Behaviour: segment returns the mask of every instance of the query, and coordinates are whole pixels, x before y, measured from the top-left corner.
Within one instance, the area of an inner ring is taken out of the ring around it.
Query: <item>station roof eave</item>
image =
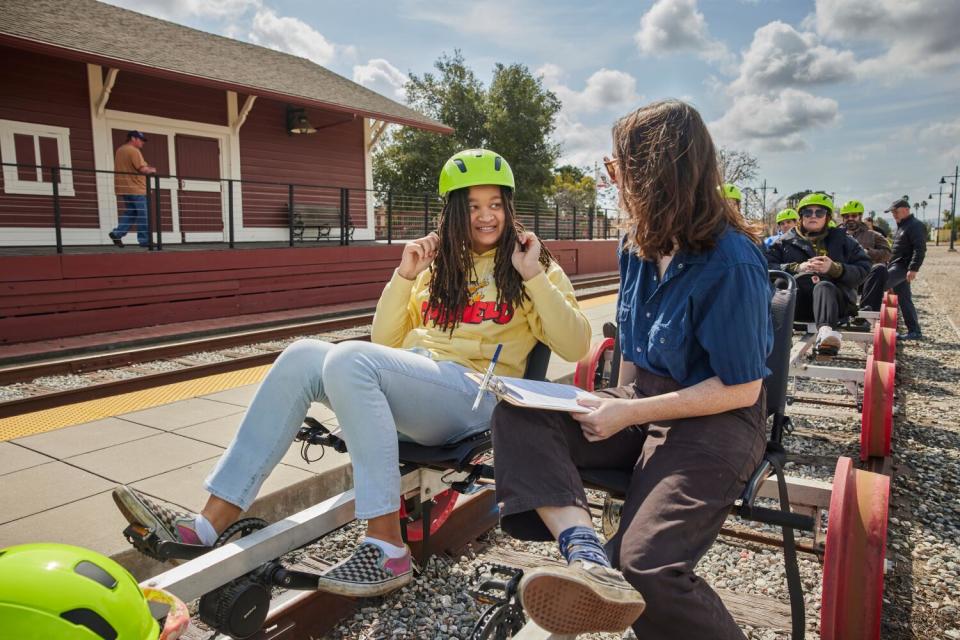
[[[298,105],[354,115],[446,134],[453,133],[450,127],[337,74],[307,59],[187,27],[91,0],[4,0],[4,11],[0,13],[0,44],[44,54],[214,88],[279,100]]]

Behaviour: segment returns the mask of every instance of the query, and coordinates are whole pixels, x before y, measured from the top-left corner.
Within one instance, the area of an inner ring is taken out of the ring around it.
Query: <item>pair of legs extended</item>
[[[795,317],[803,321],[813,320],[818,330],[816,346],[819,352],[828,355],[834,355],[840,350],[842,337],[837,328],[845,314],[847,299],[842,289],[832,282],[825,280],[814,281],[814,277],[808,276],[797,277],[798,290]]]
[[[367,520],[368,544],[379,544],[383,558],[372,548],[358,553],[382,565],[392,559],[407,557],[407,575],[409,556],[402,541],[398,513],[400,502],[400,479],[398,455],[398,436],[426,445],[440,445],[486,429],[496,400],[488,394],[476,412],[471,410],[478,386],[465,377],[466,367],[450,362],[438,362],[421,353],[357,341],[332,344],[317,340],[301,340],[286,348],[263,380],[233,440],[204,484],[210,495],[200,517],[189,514],[163,518],[163,509],[145,496],[122,486],[115,491],[115,499],[128,519],[169,533],[171,539],[196,544],[207,544],[249,508],[267,477],[290,447],[312,402],[322,402],[335,412],[352,461],[357,518]],[[360,584],[355,594],[370,595],[374,592]],[[400,586],[390,579],[380,575],[382,586]]]
[[[861,299],[861,308],[869,308],[874,311],[879,311],[885,290],[892,289],[898,297],[898,305],[902,313],[905,324],[909,333],[919,337],[921,333],[917,311],[912,299],[911,283],[906,280],[907,270],[902,264],[896,264],[890,267],[880,264],[873,267],[864,282]]]
[[[743,635],[715,592],[693,571],[697,563],[716,538],[730,508],[761,459],[765,448],[765,405],[762,391],[755,406],[721,414],[630,427],[601,442],[586,441],[577,422],[565,413],[519,409],[502,402],[493,413],[492,425],[494,442],[497,498],[501,505],[501,527],[517,538],[536,540],[556,538],[561,527],[590,522],[587,500],[578,469],[609,469],[632,473],[618,532],[605,546],[609,560],[646,600],[646,610],[633,624],[637,637],[647,640],[681,638],[742,639]],[[552,606],[558,599],[570,600],[561,592],[553,598],[527,597],[537,572],[528,573],[520,591],[527,611],[541,626],[574,629],[591,630],[604,612],[602,607]],[[675,381],[638,370],[638,380],[632,385],[597,392],[602,395],[624,398],[648,397],[677,390]],[[551,580],[558,590],[564,588],[561,581]],[[571,519],[570,511],[581,515]]]

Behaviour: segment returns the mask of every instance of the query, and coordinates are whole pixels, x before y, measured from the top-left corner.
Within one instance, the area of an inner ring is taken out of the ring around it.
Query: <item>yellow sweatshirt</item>
[[[422,311],[429,301],[430,270],[425,270],[412,282],[395,273],[379,299],[372,327],[371,340],[375,343],[398,348],[422,348],[428,350],[434,360],[455,362],[475,371],[486,371],[498,343],[503,346],[495,371],[498,375],[518,377],[524,374],[527,356],[538,340],[548,345],[553,353],[568,361],[577,361],[586,354],[590,346],[591,330],[589,322],[580,309],[570,282],[560,266],[554,262],[543,272],[523,283],[529,298],[517,309],[497,304],[497,290],[493,274],[495,253],[494,249],[479,255],[473,255],[478,280],[470,284],[468,305],[452,334],[437,327],[431,318],[424,326]]]

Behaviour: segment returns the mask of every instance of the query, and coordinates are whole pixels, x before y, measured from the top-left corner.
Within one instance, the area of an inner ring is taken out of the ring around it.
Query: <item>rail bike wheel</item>
[[[898,307],[898,296],[891,291],[887,291],[884,295],[883,301],[887,306],[894,307]]]
[[[574,385],[586,391],[592,391],[603,388],[609,385],[611,359],[614,351],[614,338],[608,337],[593,344],[587,355],[577,363],[574,375]]]
[[[872,457],[882,458],[890,455],[892,450],[892,438],[894,391],[896,365],[892,362],[880,362],[870,355],[867,360],[865,370],[862,413],[860,458],[863,462]]]
[[[434,505],[431,510],[429,529],[431,536],[445,523],[455,508],[459,493],[451,488],[435,495],[433,499]],[[407,540],[411,542],[418,542],[423,540],[424,534],[424,522],[423,515],[421,511],[419,516],[406,524]],[[409,517],[415,509],[408,509],[408,500],[401,500],[399,517],[403,519]],[[414,503],[419,502],[419,498],[413,498]]]
[[[896,330],[898,319],[898,307],[889,305],[885,302],[881,306],[878,323],[880,327],[889,328]]]
[[[837,462],[829,511],[825,548],[823,575],[820,632],[822,640],[875,640],[880,638],[882,602],[890,481],[888,476],[854,468],[851,458],[841,457]]]
[[[872,354],[875,361],[895,363],[897,334],[895,329],[877,326],[874,330],[874,337]]]

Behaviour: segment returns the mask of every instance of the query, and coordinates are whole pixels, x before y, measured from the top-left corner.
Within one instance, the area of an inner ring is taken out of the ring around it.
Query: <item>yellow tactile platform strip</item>
[[[204,377],[94,400],[85,401],[51,409],[0,419],[0,441],[11,440],[97,420],[142,410],[186,399],[203,396],[230,389],[260,382],[266,374],[270,364],[247,369]],[[583,310],[615,302],[616,298],[616,294],[584,300],[579,304]]]
[[[0,441],[4,441],[50,431],[65,427],[137,411],[259,382],[267,374],[270,364],[257,367],[159,386],[155,388],[126,393],[106,398],[85,401],[61,407],[0,419]]]

